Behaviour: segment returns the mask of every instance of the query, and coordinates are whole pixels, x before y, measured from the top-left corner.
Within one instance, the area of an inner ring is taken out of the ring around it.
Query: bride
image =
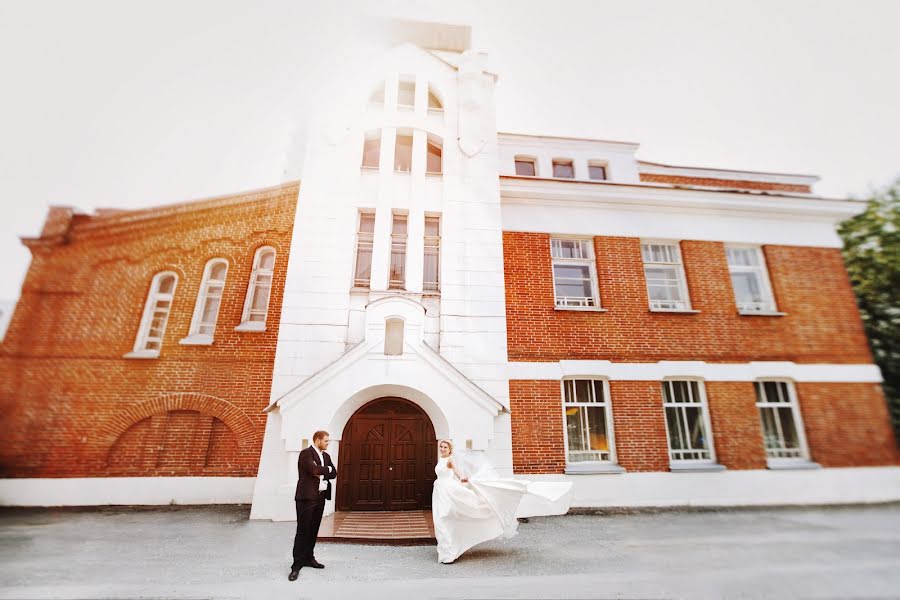
[[[470,452],[454,453],[452,444],[448,439],[439,443],[439,457],[435,470],[437,477],[433,487],[432,509],[439,563],[452,563],[464,552],[475,545],[498,537],[509,538],[516,534],[517,517],[558,514],[567,513],[571,500],[572,484],[567,482],[535,482],[513,479],[492,477],[487,467]]]

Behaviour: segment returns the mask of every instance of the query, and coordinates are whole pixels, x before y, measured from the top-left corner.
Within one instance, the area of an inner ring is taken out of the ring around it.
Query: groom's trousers
[[[325,491],[319,493],[317,499],[309,499],[295,500],[297,519],[297,525],[293,549],[293,562],[292,569],[298,569],[314,557],[314,550],[320,526],[325,504]]]

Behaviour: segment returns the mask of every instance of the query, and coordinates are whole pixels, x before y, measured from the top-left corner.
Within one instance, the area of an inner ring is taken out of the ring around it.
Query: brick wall
[[[555,310],[549,236],[541,233],[504,232],[504,252],[509,358],[513,361],[553,361],[565,359],[597,359],[619,361],[702,360],[713,362],[741,362],[753,360],[786,360],[809,363],[872,363],[871,355],[839,249],[774,246],[763,247],[778,308],[788,315],[780,317],[738,315],[722,242],[682,241],[681,248],[692,307],[700,313],[650,313],[638,238],[596,237],[594,243],[601,304],[606,312]]]
[[[51,211],[46,236],[25,242],[34,254],[13,319],[0,349],[0,401],[5,439],[0,451],[0,477],[70,477],[123,475],[207,475],[256,476],[265,418],[261,411],[268,404],[284,282],[298,188],[297,183],[233,196],[138,211],[109,211],[95,217]],[[178,282],[160,357],[146,360],[122,358],[133,347],[151,279],[160,270],[176,271]],[[187,336],[205,264],[212,257],[226,257],[229,265],[213,346],[180,345],[178,340]],[[235,332],[241,317],[255,250],[264,244],[276,247],[277,258],[265,332]]]
[[[882,394],[877,384],[846,384],[802,383],[796,385],[800,408],[812,460],[826,467],[837,467],[900,464],[900,452],[895,443]],[[513,430],[513,463],[515,473],[533,473],[556,474],[565,472],[565,456],[561,388],[559,380],[517,380],[510,382],[510,401]],[[660,472],[669,470],[668,444],[660,381],[614,381],[609,383],[614,429],[614,441],[619,465],[629,472]],[[767,465],[761,422],[753,382],[705,382],[705,388],[717,462],[730,470],[764,469]]]

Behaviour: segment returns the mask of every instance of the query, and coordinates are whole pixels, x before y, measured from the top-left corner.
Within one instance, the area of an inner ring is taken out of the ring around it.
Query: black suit
[[[298,569],[314,557],[314,549],[323,513],[326,499],[331,499],[332,491],[332,480],[337,476],[337,472],[327,452],[323,452],[324,464],[320,462],[318,452],[311,446],[300,452],[298,460],[298,479],[295,495],[295,502],[297,518],[297,526],[293,549],[293,562],[292,569]],[[327,479],[327,489],[319,492],[320,475]]]

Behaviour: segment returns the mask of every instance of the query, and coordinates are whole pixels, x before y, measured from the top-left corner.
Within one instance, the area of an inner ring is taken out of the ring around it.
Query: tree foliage
[[[843,254],[854,289],[866,331],[877,363],[881,368],[884,379],[883,385],[890,409],[896,435],[900,438],[900,303],[897,298],[900,287],[900,178],[890,186],[874,194],[863,213],[844,222],[838,230],[845,244]]]

